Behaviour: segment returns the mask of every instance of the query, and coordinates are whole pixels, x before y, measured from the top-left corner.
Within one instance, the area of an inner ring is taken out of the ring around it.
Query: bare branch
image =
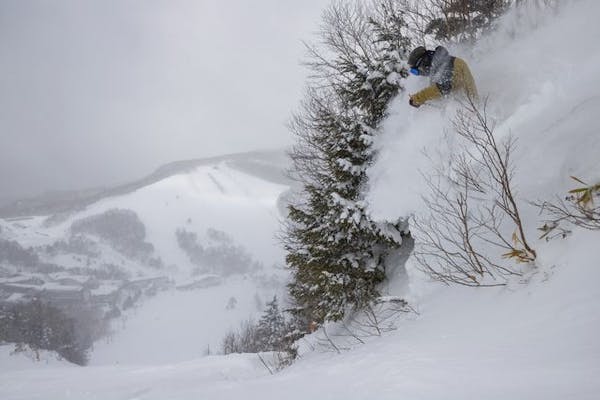
[[[521,274],[514,266],[503,262],[502,258],[529,263],[535,260],[536,254],[527,241],[512,182],[514,171],[511,155],[516,142],[511,138],[499,143],[494,134],[494,123],[489,119],[486,109],[487,101],[480,106],[472,99],[468,99],[453,121],[454,132],[462,139],[459,149],[451,159],[450,168],[437,167],[434,175],[424,177],[429,189],[429,195],[423,198],[430,215],[415,220],[417,234],[422,236],[415,253],[422,270],[435,280],[450,284],[458,284],[468,286],[496,286],[505,284],[508,277]],[[493,247],[502,250],[501,255],[490,252]]]

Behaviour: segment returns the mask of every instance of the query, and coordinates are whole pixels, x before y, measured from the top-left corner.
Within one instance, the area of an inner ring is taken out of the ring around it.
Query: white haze
[[[304,54],[302,39],[310,38],[317,27],[320,12],[327,1],[282,2],[277,0],[247,1],[243,0],[217,1],[79,1],[5,1],[0,4],[0,198],[31,195],[49,190],[82,188],[123,182],[145,174],[164,162],[258,149],[282,147],[292,142],[284,125],[300,98],[306,72],[299,64]]]

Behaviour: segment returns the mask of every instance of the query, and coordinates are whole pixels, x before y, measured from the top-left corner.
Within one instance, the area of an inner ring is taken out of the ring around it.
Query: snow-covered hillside
[[[197,232],[203,232],[210,228],[226,232],[242,245],[253,250],[261,262],[269,263],[280,260],[281,252],[274,253],[275,246],[271,236],[277,229],[278,197],[288,187],[282,179],[274,176],[282,176],[285,166],[281,162],[281,153],[250,153],[241,155],[188,162],[162,168],[147,178],[133,184],[105,191],[103,197],[79,212],[77,207],[54,215],[46,214],[28,214],[36,217],[26,216],[2,220],[3,237],[17,241],[25,246],[36,246],[48,244],[58,238],[66,236],[73,222],[114,209],[127,209],[135,212],[146,227],[146,240],[156,246],[157,253],[163,257],[166,265],[174,264],[183,269],[189,266],[189,260],[182,255],[173,238],[177,229],[182,228]],[[267,241],[260,235],[267,231]],[[46,208],[40,204],[39,209]]]
[[[599,2],[595,0],[564,1],[556,11],[525,10],[505,16],[501,28],[471,51],[459,48],[451,50],[469,61],[482,95],[489,95],[489,113],[495,119],[498,138],[511,133],[518,139],[515,156],[515,182],[528,234],[538,253],[535,267],[504,287],[484,288],[449,287],[434,283],[417,270],[414,259],[406,264],[411,279],[408,294],[392,281],[386,294],[405,296],[418,313],[406,314],[397,324],[397,329],[338,352],[329,346],[303,346],[301,356],[292,366],[272,376],[255,355],[213,356],[187,361],[139,356],[145,365],[71,367],[51,364],[44,368],[9,370],[6,357],[1,358],[0,397],[4,399],[241,399],[445,399],[544,399],[598,400],[600,391],[600,267],[600,233],[576,228],[567,239],[536,240],[541,220],[537,209],[527,202],[551,199],[572,189],[571,174],[590,182],[600,182],[600,134],[596,117],[600,107],[600,49]],[[172,242],[174,231],[188,222],[199,232],[211,225],[228,232],[266,263],[277,262],[281,250],[272,250],[269,237],[276,228],[275,200],[284,188],[252,180],[232,169],[208,167],[195,175],[174,177],[120,201],[135,210],[148,225],[148,237],[168,263],[183,265],[184,257]],[[408,108],[408,93],[426,83],[412,76],[406,92],[396,99],[378,141],[379,157],[369,172],[371,185],[368,197],[374,216],[392,220],[410,213],[418,216],[427,212],[420,199],[427,189],[423,179],[454,150],[450,124],[458,105],[451,103],[417,109]],[[174,299],[156,297],[146,311],[139,310],[139,332],[154,319],[153,309],[178,307]],[[201,217],[189,216],[189,209],[177,205],[199,202],[210,212]],[[109,199],[94,206],[95,213],[114,207],[118,199]],[[211,187],[210,195],[201,199],[199,187]],[[228,297],[220,292],[209,295],[219,303]],[[157,198],[160,209],[148,207],[148,200]],[[123,343],[135,343],[135,337],[123,337]],[[307,339],[317,344],[318,333]],[[411,231],[418,242],[420,232]]]
[[[115,309],[124,314],[113,320],[112,334],[96,343],[90,356],[92,364],[138,363],[184,361],[217,351],[226,332],[239,326],[240,322],[260,314],[266,302],[283,291],[286,274],[283,268],[283,253],[276,238],[280,220],[280,197],[290,186],[273,178],[284,169],[277,152],[234,156],[196,163],[131,192],[106,197],[82,209],[50,216],[34,216],[0,220],[0,239],[16,242],[41,261],[35,265],[17,260],[0,260],[0,298],[6,300],[43,295],[52,300],[83,292],[82,299],[113,314]],[[11,369],[12,358],[1,358],[1,370]],[[143,295],[131,308],[127,298],[138,299],[138,292]],[[128,235],[129,231],[139,232],[138,236]],[[156,287],[147,285],[152,282],[161,283]],[[134,286],[142,289],[137,292],[131,290]],[[70,307],[68,298],[62,302]]]

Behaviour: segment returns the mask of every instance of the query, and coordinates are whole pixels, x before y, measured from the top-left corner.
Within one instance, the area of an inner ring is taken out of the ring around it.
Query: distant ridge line
[[[106,188],[98,188],[69,191],[56,191],[29,198],[17,200],[0,207],[0,218],[14,218],[38,215],[49,215],[79,211],[105,198],[118,196],[127,194],[165,179],[175,175],[188,172],[198,167],[224,162],[241,171],[278,184],[288,184],[288,180],[284,175],[285,153],[281,150],[267,150],[231,154],[206,158],[177,161],[163,165],[147,176],[129,183]]]

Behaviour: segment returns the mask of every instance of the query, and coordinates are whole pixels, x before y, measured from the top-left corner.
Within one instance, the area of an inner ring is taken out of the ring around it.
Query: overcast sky
[[[0,0],[0,198],[29,195],[49,190],[82,188],[119,183],[144,175],[165,162],[257,149],[282,147],[292,143],[284,124],[300,100],[306,72],[299,64],[305,53],[301,41],[313,38],[328,0],[138,0],[45,0]]]

